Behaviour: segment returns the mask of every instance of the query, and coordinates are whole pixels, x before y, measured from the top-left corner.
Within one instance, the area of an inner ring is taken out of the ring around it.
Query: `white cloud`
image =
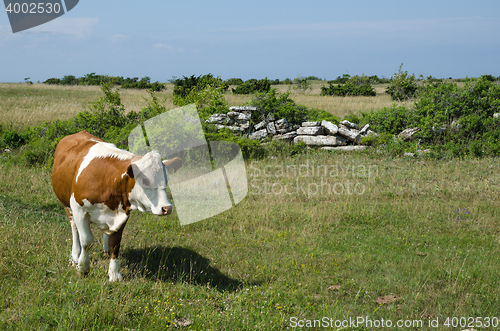
[[[93,29],[98,23],[98,18],[68,18],[60,17],[41,25],[37,26],[33,28],[19,33],[41,33],[62,34],[67,35],[78,38],[83,38],[88,36],[92,33]]]
[[[110,41],[115,42],[120,42],[128,40],[129,38],[128,36],[120,34],[116,34],[108,38]]]
[[[161,42],[154,45],[153,46],[153,47],[158,48],[160,48],[168,50],[170,52],[176,52],[180,53],[184,52],[184,49],[182,47],[178,47],[163,43],[162,44]]]

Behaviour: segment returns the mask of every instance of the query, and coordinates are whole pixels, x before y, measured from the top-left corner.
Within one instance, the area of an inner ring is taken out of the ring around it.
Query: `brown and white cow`
[[[95,224],[103,233],[103,248],[111,257],[108,274],[110,282],[122,280],[118,259],[119,251],[122,234],[131,210],[138,210],[162,216],[172,213],[172,206],[167,197],[166,186],[168,179],[167,168],[174,171],[182,166],[182,160],[178,158],[162,162],[160,154],[156,152],[150,152],[141,157],[112,145],[84,131],[63,138],[58,144],[55,152],[52,179],[53,188],[57,197],[64,206],[70,219],[73,239],[71,261],[76,267],[80,276],[86,275],[90,269],[90,260],[88,250],[94,241],[89,223]]]

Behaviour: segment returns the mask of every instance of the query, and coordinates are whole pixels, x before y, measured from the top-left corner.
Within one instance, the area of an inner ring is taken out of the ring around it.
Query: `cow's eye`
[[[143,181],[143,185],[146,186],[150,186],[150,183],[148,179],[146,178],[144,178]]]

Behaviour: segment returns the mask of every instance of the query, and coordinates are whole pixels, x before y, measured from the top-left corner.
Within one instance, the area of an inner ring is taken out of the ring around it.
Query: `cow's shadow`
[[[217,268],[210,266],[210,260],[204,257],[192,250],[181,247],[153,246],[140,249],[126,249],[121,252],[122,259],[130,273],[130,277],[144,277],[155,281],[176,282],[183,282],[200,285],[208,285],[215,288],[220,291],[236,291],[246,285],[257,285],[262,282],[247,282],[235,279],[223,274]]]

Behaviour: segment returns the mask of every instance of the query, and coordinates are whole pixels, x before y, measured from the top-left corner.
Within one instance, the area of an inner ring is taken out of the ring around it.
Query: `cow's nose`
[[[162,207],[162,210],[164,215],[168,215],[171,214],[172,210],[172,205],[168,205],[170,206]]]

